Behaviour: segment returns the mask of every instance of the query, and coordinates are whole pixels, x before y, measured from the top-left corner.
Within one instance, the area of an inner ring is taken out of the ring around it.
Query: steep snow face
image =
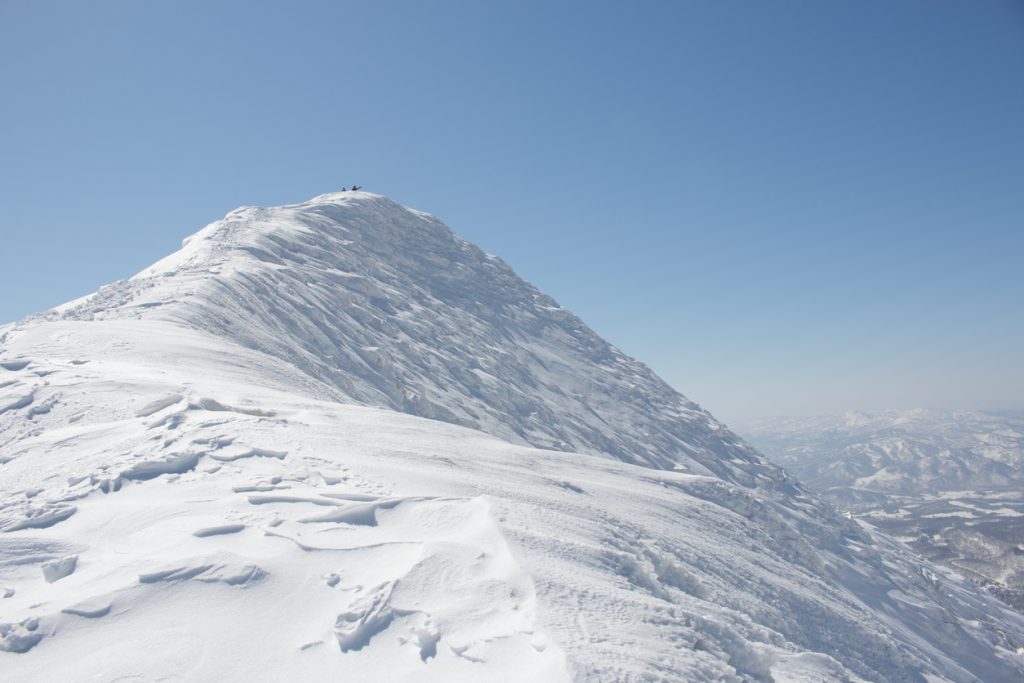
[[[273,356],[307,374],[321,398],[342,399],[476,428],[519,444],[612,456],[626,462],[716,476],[747,486],[784,484],[786,477],[707,413],[672,389],[643,365],[602,340],[579,319],[514,274],[502,261],[458,237],[434,216],[402,207],[386,198],[362,191],[325,194],[305,203],[277,208],[241,208],[185,241],[183,249],[128,280],[106,287],[91,297],[49,314],[67,320],[155,319],[179,322]]]

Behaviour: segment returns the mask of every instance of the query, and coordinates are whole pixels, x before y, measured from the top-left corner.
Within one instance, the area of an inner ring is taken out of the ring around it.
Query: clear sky
[[[726,420],[893,407],[1024,407],[1024,3],[1013,0],[530,2],[191,2],[0,0],[0,322],[42,310],[134,273],[177,247],[181,239],[240,204],[289,204],[352,182],[440,216],[456,231],[507,262],[625,351],[645,361],[681,391]]]

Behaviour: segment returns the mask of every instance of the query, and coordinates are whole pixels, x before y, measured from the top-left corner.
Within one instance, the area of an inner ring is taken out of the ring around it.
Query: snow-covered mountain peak
[[[924,563],[904,546],[836,513],[639,363],[609,345],[564,308],[430,216],[369,193],[330,193],[298,205],[238,209],[187,240],[180,251],[131,278],[41,315],[0,328],[0,670],[5,680],[188,680],[559,681],[1019,681],[1024,670],[1024,619],[962,578]]]
[[[788,486],[784,472],[768,463],[701,408],[672,389],[646,367],[606,342],[557,302],[517,276],[504,262],[462,239],[432,215],[406,208],[377,193],[331,192],[302,203],[272,208],[241,207],[185,240],[182,249],[127,280],[106,287],[84,301],[49,314],[66,319],[155,319],[182,323],[280,359],[309,375],[313,396],[388,408],[479,429],[511,441],[550,449],[600,454],[659,468],[714,475],[747,486]]]
[[[259,255],[277,253],[277,258],[290,256],[286,243],[308,241],[302,234],[315,230],[317,240],[328,245],[349,231],[338,223],[324,222],[314,225],[310,222],[316,215],[332,214],[338,216],[374,215],[381,207],[393,212],[403,208],[382,195],[361,191],[338,191],[322,194],[302,203],[273,207],[241,206],[228,213],[223,219],[210,224],[182,241],[182,249],[168,256],[140,272],[135,279],[159,275],[172,276],[179,271],[221,264],[235,260],[241,270],[262,260]],[[404,237],[389,231],[381,231],[373,237],[378,241]],[[292,265],[301,265],[299,261],[293,259]]]

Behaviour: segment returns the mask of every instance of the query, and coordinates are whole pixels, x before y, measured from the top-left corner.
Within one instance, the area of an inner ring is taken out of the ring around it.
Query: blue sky
[[[852,2],[236,2],[0,2],[0,322],[42,310],[134,273],[177,247],[181,239],[240,204],[287,204],[352,182],[440,216],[459,233],[505,260],[627,352],[645,361],[683,392],[728,421],[768,415],[919,406],[1024,409],[1024,4],[1013,0]]]

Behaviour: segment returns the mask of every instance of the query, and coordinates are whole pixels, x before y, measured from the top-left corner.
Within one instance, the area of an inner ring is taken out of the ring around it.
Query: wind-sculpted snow
[[[579,319],[514,274],[502,261],[459,238],[434,216],[404,208],[377,194],[347,192],[324,195],[306,203],[286,207],[238,209],[187,240],[182,250],[128,280],[106,287],[83,303],[60,310],[63,320],[139,318],[176,321],[274,356],[308,374],[324,397],[338,398],[476,428],[515,442],[559,450],[604,454],[632,463],[720,476],[747,486],[777,484],[785,477],[704,411],[673,390],[643,365],[602,340]]]
[[[73,680],[644,681],[1018,681],[1024,674],[1024,619],[954,573],[939,569],[867,526],[842,518],[636,362],[621,355],[501,265],[458,239],[433,219],[371,195],[330,195],[292,208],[238,211],[192,238],[182,251],[132,279],[45,315],[0,328],[0,566],[0,677],[5,681]]]
[[[158,678],[171,672],[185,680],[374,680],[619,681],[920,680],[927,673],[953,681],[1014,681],[1021,675],[1024,621],[962,579],[922,562],[904,547],[833,514],[809,497],[783,497],[708,476],[653,469],[593,456],[531,449],[463,428],[383,410],[319,400],[280,389],[287,376],[273,358],[155,321],[118,322],[115,336],[106,322],[56,321],[27,325],[7,335],[3,355],[32,359],[11,381],[32,384],[41,400],[55,399],[50,412],[28,418],[27,407],[0,417],[0,448],[5,456],[0,487],[0,595],[0,666],[5,681]],[[35,526],[24,523],[71,505],[76,513]]]

